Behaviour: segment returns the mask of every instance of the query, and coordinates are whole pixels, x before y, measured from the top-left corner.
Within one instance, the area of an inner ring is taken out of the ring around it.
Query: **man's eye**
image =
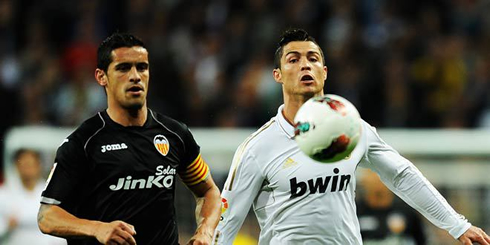
[[[289,63],[295,63],[299,60],[295,59],[291,59],[290,58]]]
[[[136,68],[137,68],[138,71],[144,71],[148,69],[148,65],[146,64],[138,64]]]
[[[117,70],[122,71],[126,71],[130,70],[131,66],[129,65],[121,65],[117,67]]]
[[[316,62],[319,60],[316,58],[310,58],[310,62]]]

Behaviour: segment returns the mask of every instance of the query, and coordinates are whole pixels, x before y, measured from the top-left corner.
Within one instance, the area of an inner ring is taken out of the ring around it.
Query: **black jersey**
[[[86,121],[67,138],[58,149],[53,169],[46,188],[42,195],[41,203],[58,205],[79,218],[108,222],[121,220],[133,225],[137,233],[135,237],[138,244],[178,244],[178,234],[174,204],[176,174],[179,174],[186,184],[192,184],[204,179],[209,172],[199,153],[200,149],[186,125],[148,110],[148,119],[142,127],[125,127],[112,121],[106,112],[101,112]],[[99,244],[96,239],[68,239],[68,244]]]

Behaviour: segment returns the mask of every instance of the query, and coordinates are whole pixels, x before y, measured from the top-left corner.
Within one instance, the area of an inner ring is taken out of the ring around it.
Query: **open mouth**
[[[313,77],[309,75],[305,75],[301,77],[301,82],[306,82],[310,83],[314,81]]]
[[[140,92],[143,92],[143,88],[139,86],[133,86],[129,88],[128,87],[127,92],[137,93]]]

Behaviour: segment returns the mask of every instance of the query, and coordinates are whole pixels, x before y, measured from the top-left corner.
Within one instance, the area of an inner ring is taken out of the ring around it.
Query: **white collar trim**
[[[289,138],[293,138],[295,134],[294,133],[294,128],[285,118],[283,114],[284,104],[283,104],[278,108],[278,112],[276,116],[278,123],[281,129],[287,134]]]

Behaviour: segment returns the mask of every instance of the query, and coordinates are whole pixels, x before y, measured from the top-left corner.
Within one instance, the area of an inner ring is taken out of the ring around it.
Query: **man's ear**
[[[282,74],[280,68],[277,68],[273,70],[273,75],[274,79],[277,83],[281,83],[282,85]]]
[[[327,80],[328,76],[328,67],[326,66],[324,66],[325,80]]]
[[[95,71],[95,79],[97,80],[98,84],[104,87],[107,85],[107,78],[106,73],[102,70],[98,68]]]

